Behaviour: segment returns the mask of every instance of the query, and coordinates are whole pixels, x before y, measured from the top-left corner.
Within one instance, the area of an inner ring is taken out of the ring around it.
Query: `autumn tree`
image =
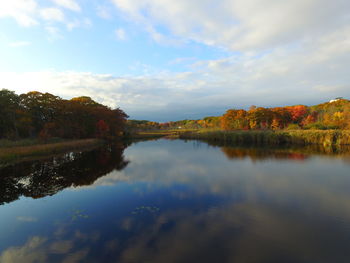
[[[314,123],[317,121],[318,114],[317,112],[313,112],[305,116],[303,120],[302,119],[301,124],[304,128],[305,127]]]
[[[247,117],[247,113],[245,110],[241,110],[229,109],[231,110],[227,110],[225,114],[222,116],[221,121],[221,127],[225,130],[245,129],[246,128],[248,127],[248,123],[246,117]]]
[[[214,116],[212,117],[205,117],[203,120],[203,126],[206,128],[219,128],[221,125],[221,118],[219,117]]]
[[[290,112],[291,116],[291,118],[292,122],[296,123],[300,123],[305,116],[306,116],[308,112],[308,108],[306,106],[302,105],[298,105],[294,106],[286,107],[286,109]]]
[[[272,123],[271,124],[271,128],[274,129],[282,129],[286,127],[291,121],[291,115],[289,111],[286,108],[282,107],[277,107],[271,109],[273,117]]]
[[[44,139],[52,136],[66,138],[82,138],[103,137],[114,137],[121,136],[124,130],[127,116],[120,108],[112,109],[96,102],[89,97],[80,97],[69,100],[64,100],[57,96],[47,93],[42,93],[35,91],[18,96],[13,92],[5,90],[0,90],[0,113],[2,117],[0,120],[0,137],[31,137],[38,136]]]
[[[273,112],[269,109],[261,107],[257,108],[253,108],[248,111],[248,115],[247,116],[249,123],[250,128],[253,129],[269,129],[271,126],[273,118]]]

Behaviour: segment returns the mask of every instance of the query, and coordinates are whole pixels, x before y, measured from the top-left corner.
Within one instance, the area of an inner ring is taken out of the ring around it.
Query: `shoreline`
[[[190,140],[198,140],[215,144],[224,144],[236,146],[295,146],[318,145],[326,147],[350,146],[350,130],[292,130],[288,131],[284,130],[279,131],[267,130],[234,131],[212,130],[189,130],[185,131],[167,130],[154,131],[146,131],[129,134],[122,140],[129,141],[137,141],[150,140],[162,138]],[[0,146],[0,166],[6,166],[11,164],[28,160],[37,160],[72,151],[84,151],[96,148],[105,142],[100,139],[65,140],[57,138],[47,141],[34,140],[10,141],[1,141]]]
[[[6,166],[18,162],[24,161],[27,159],[40,159],[44,157],[50,157],[58,154],[62,154],[66,152],[87,150],[95,148],[103,144],[103,140],[97,139],[83,139],[79,140],[72,140],[57,142],[44,142],[40,144],[24,145],[18,146],[15,144],[19,144],[22,142],[15,142],[14,145],[5,147],[0,147],[0,166]]]
[[[210,142],[219,142],[240,145],[311,145],[313,144],[327,146],[335,146],[350,145],[350,130],[308,130],[274,131],[272,130],[260,131],[202,131],[197,131],[178,134],[180,139],[195,139]]]

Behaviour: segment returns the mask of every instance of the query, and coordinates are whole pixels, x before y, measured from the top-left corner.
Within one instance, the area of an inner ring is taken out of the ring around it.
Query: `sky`
[[[163,121],[200,118],[220,115],[230,108],[248,108],[252,105],[268,107],[302,104],[309,105],[318,104],[337,97],[350,98],[350,0],[296,0],[290,1],[268,0],[54,0],[0,0],[0,88],[12,90],[19,94],[34,90],[51,93],[66,99],[79,96],[90,96],[95,100],[111,107],[120,107],[133,119],[145,119],[155,121]]]

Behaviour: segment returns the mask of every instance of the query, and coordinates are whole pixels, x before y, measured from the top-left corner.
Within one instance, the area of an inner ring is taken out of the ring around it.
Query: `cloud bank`
[[[0,73],[1,86],[10,89],[20,92],[27,92],[32,90],[47,91],[66,98],[84,95],[90,96],[101,102],[113,107],[120,107],[128,113],[133,118],[145,118],[163,121],[175,118],[199,118],[206,114],[223,113],[226,109],[236,107],[248,107],[252,105],[273,106],[302,103],[309,104],[320,103],[339,96],[350,98],[350,76],[348,72],[350,57],[350,27],[320,38],[316,41],[311,41],[301,47],[277,48],[270,52],[259,56],[248,54],[237,56],[231,56],[224,59],[194,62],[190,66],[190,70],[179,73],[164,72],[157,74],[132,77],[128,76],[115,76],[107,74],[98,74],[82,72],[61,72],[51,71],[20,73]]]
[[[291,43],[295,41],[307,39],[314,39],[334,31],[350,22],[350,3],[346,0],[297,0],[293,1],[257,0],[223,0],[214,2],[209,0],[180,0],[176,1],[168,0],[112,0],[118,9],[128,16],[132,21],[144,25],[146,29],[161,34],[158,28],[165,27],[175,36],[215,46],[219,46],[234,50],[246,50],[268,48]]]
[[[43,26],[43,29],[54,28],[57,32],[62,24],[70,31],[72,23],[78,24],[83,26],[86,25],[86,18],[76,17],[76,14],[81,11],[80,5],[74,0],[54,0],[43,2],[45,3],[35,0],[13,0],[9,1],[2,1],[0,4],[0,18],[7,18],[14,19],[19,26],[24,27]],[[45,30],[50,34],[53,30]]]
[[[135,76],[125,76],[106,74],[97,74],[93,72],[53,71],[28,72],[24,73],[2,72],[0,80],[1,87],[23,92],[33,90],[48,91],[66,98],[82,95],[87,95],[113,107],[121,107],[133,118],[163,121],[188,118],[200,118],[206,115],[222,114],[227,108],[242,107],[246,108],[251,105],[272,106],[301,103],[308,104],[320,103],[339,96],[350,98],[350,78],[347,70],[350,65],[350,4],[348,0],[297,0],[293,1],[225,0],[217,2],[206,0],[110,0],[116,9],[103,9],[101,5],[95,7],[96,16],[107,18],[113,21],[112,16],[119,16],[135,27],[142,28],[156,41],[166,45],[175,41],[184,48],[194,42],[220,50],[225,50],[226,57],[212,60],[187,60],[177,59],[183,67],[181,72],[172,72],[162,69],[152,74]],[[48,6],[44,6],[35,0],[14,0],[0,3],[0,17],[12,18],[20,25],[26,27],[42,25],[53,35],[61,34],[55,26],[58,22],[66,26],[68,30],[91,23],[87,20],[72,20],[70,15],[76,14],[84,15],[84,11],[76,0],[52,0]],[[132,41],[132,35],[118,24],[111,33],[115,38],[110,41],[119,42]],[[26,46],[27,42],[12,43],[13,47]]]

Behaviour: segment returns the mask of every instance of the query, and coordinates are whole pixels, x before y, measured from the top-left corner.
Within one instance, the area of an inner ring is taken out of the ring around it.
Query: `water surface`
[[[346,155],[330,155],[306,150],[229,147],[215,147],[197,141],[160,140],[137,143],[127,148],[121,144],[83,153],[72,153],[40,161],[23,163],[0,169],[0,262],[157,262],[350,262],[350,158]]]

